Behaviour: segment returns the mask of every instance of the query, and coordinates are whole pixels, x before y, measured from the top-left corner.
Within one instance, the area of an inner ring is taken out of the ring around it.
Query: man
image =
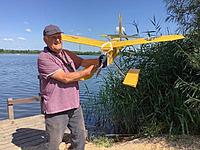
[[[62,42],[61,31],[58,26],[53,25],[49,25],[44,28],[43,34],[43,39],[47,46],[43,49],[45,50],[39,54],[38,61],[38,70],[40,75],[41,81],[41,95],[43,99],[43,109],[45,114],[45,118],[46,130],[49,136],[49,150],[58,150],[64,134],[66,127],[70,129],[72,136],[71,144],[70,149],[77,150],[83,150],[85,146],[85,129],[83,115],[82,110],[80,105],[79,94],[79,90],[78,81],[82,78],[93,74],[96,70],[99,65],[99,59],[83,59],[75,54],[69,51],[62,48]],[[85,67],[85,69],[78,71],[79,66]]]

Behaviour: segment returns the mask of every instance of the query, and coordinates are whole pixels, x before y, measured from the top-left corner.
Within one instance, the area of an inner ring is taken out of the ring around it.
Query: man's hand
[[[104,68],[107,66],[107,56],[105,54],[101,54],[103,55],[100,55],[99,60],[99,66],[103,66],[101,67]]]
[[[96,65],[90,65],[87,69],[87,70],[89,74],[88,75],[94,74],[96,71],[98,66]]]
[[[96,72],[98,65],[92,65],[88,67],[83,70],[84,73],[85,71],[86,75],[79,79],[82,80],[86,80],[92,77],[95,72]]]

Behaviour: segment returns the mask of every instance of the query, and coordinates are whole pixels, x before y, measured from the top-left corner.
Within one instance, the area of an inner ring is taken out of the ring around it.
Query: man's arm
[[[91,65],[94,65],[99,66],[99,59],[98,58],[96,59],[83,59],[81,63],[82,68],[83,67],[87,67]]]
[[[67,50],[66,51],[71,58],[74,62],[76,64],[78,64],[78,66],[87,67],[91,66],[89,65],[94,65],[98,66],[99,64],[99,59],[98,58],[94,59],[84,59],[78,56],[72,52]]]
[[[64,83],[70,83],[75,81],[79,81],[82,78],[89,75],[93,74],[96,70],[96,69],[95,65],[92,65],[80,71],[72,72],[65,73],[62,69],[57,70],[54,74],[49,77],[52,77],[54,79]]]

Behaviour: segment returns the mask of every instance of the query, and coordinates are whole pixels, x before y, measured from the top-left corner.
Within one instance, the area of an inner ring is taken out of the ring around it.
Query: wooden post
[[[8,98],[7,101],[7,109],[8,115],[8,119],[14,119],[14,115],[13,104],[11,103],[10,105],[10,101],[14,101],[13,100],[12,98]]]

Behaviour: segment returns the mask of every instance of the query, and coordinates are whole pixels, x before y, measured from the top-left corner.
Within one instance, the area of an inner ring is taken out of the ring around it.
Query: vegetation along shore
[[[42,51],[40,50],[10,50],[0,49],[0,54],[38,54]],[[100,50],[99,52],[91,51],[72,51],[78,55],[100,55]]]

